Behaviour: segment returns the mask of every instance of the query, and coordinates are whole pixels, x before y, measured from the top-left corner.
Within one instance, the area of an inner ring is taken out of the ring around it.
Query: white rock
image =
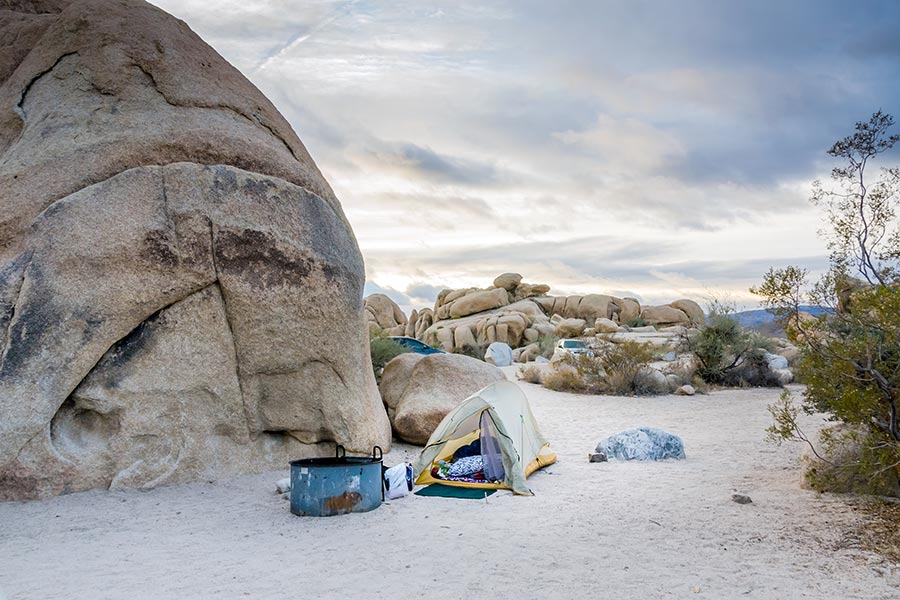
[[[788,368],[788,359],[783,356],[766,352],[765,357],[770,369],[774,371],[780,370]]]
[[[494,342],[489,345],[484,354],[485,361],[498,367],[502,367],[509,366],[512,362],[513,354],[512,350],[508,344],[501,342]]]

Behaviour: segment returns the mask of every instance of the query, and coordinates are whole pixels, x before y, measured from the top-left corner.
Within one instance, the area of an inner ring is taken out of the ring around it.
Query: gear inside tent
[[[432,434],[414,465],[418,484],[439,484],[465,487],[495,489],[511,489],[515,494],[532,495],[525,478],[538,469],[556,462],[557,457],[541,433],[524,392],[514,382],[500,381],[487,386],[464,401],[446,416]]]

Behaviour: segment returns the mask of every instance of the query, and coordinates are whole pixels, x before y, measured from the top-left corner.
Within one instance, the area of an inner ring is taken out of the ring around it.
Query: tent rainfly
[[[555,463],[557,458],[540,432],[526,396],[518,386],[508,381],[500,381],[492,384],[475,393],[446,415],[431,436],[414,465],[418,484],[440,483],[446,485],[475,488],[508,489],[519,495],[533,495],[526,483],[526,478],[537,469]],[[445,479],[433,473],[442,461],[446,464],[452,462],[457,451],[472,444],[479,439],[484,476],[484,481]]]

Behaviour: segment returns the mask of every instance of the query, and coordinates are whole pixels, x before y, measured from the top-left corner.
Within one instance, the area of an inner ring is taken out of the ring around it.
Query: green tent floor
[[[482,499],[495,493],[497,489],[471,488],[444,485],[442,484],[431,484],[415,492],[414,495],[469,499]]]

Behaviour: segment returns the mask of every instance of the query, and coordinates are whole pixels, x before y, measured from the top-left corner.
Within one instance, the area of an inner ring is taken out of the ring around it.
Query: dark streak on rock
[[[189,108],[197,108],[219,110],[230,112],[248,121],[253,125],[265,129],[268,133],[282,144],[296,161],[302,162],[286,139],[276,131],[273,127],[262,121],[257,114],[249,115],[240,110],[228,105],[220,103],[210,103],[180,104],[169,97],[162,91],[152,71],[143,65],[137,62],[133,62],[132,65],[137,68],[148,77],[153,87],[166,103],[174,107]]]
[[[309,257],[288,254],[280,249],[277,239],[269,233],[253,229],[225,230],[220,229],[216,236],[215,252],[218,268],[222,274],[239,277],[254,286],[263,289],[284,285],[302,285],[316,267],[315,262]]]
[[[217,256],[216,233],[215,227],[210,220],[209,224],[210,232],[210,249],[212,256],[213,267],[216,280],[212,285],[218,286],[222,301],[226,324],[234,353],[235,367],[235,373],[238,383],[238,387],[244,412],[248,436],[253,438],[253,432],[259,430],[258,417],[250,409],[247,404],[243,381],[241,375],[240,358],[236,339],[226,296],[226,292],[219,279],[220,273]]]
[[[172,249],[168,234],[158,230],[151,230],[145,236],[143,242],[143,247],[141,250],[141,256],[155,265],[162,265],[168,267],[177,267],[181,259],[176,249]]]
[[[115,374],[108,383],[109,387],[117,387],[121,376],[125,376],[122,370],[129,362],[151,346],[151,338],[154,331],[165,324],[165,317],[162,313],[168,306],[154,313],[140,323],[124,337],[110,347],[95,369],[101,366],[114,368],[104,370]]]
[[[27,269],[31,262],[32,252],[30,251],[19,256],[0,272],[0,289],[14,287],[14,291],[10,294],[8,299],[0,299],[0,326],[3,330],[3,336],[0,340],[0,366],[3,362],[3,358],[6,354],[9,344],[10,329],[14,320],[18,305],[18,301],[25,282]]]
[[[198,289],[194,290],[161,308],[139,323],[130,332],[110,346],[101,358],[82,380],[86,379],[94,372],[100,370],[112,374],[106,381],[106,386],[113,388],[117,387],[121,379],[125,375],[127,364],[142,353],[152,347],[154,332],[166,325],[166,311],[174,305],[204,291],[217,284],[213,283]]]
[[[68,56],[77,55],[78,51],[71,51],[63,54],[47,69],[35,75],[26,85],[21,93],[18,101],[15,106],[15,110],[24,124],[26,116],[23,106],[27,95],[33,86],[40,79],[55,69],[63,59],[67,58]]]
[[[0,377],[12,376],[25,367],[42,349],[47,332],[55,325],[71,317],[66,312],[64,307],[53,301],[53,298],[43,298],[39,301],[25,302],[21,298],[21,288],[15,310],[16,318],[10,321],[6,337],[6,347],[0,363]],[[25,271],[25,275],[33,288],[39,290],[43,288],[43,274],[38,261],[32,260]]]

